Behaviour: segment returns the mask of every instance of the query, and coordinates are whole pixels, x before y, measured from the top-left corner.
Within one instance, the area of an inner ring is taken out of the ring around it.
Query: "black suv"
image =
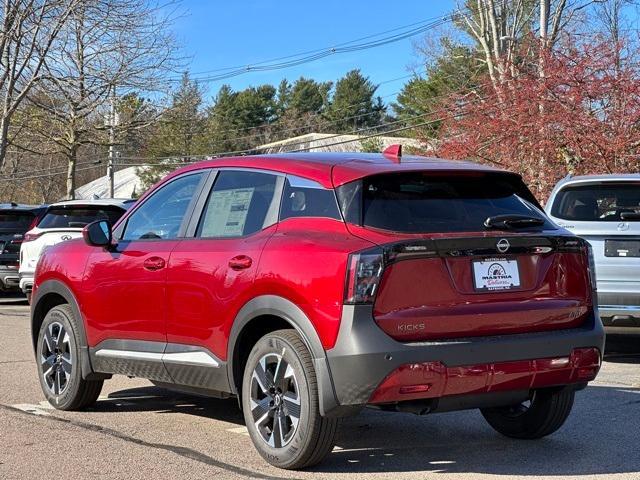
[[[18,269],[19,265],[19,254],[23,236],[35,223],[38,218],[45,211],[45,206],[21,205],[12,202],[8,204],[0,204],[0,291],[17,290],[19,285]]]

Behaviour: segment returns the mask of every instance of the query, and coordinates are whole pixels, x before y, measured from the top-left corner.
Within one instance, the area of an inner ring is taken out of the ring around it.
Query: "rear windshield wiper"
[[[522,215],[513,215],[508,214],[504,215],[498,215],[489,217],[485,220],[484,225],[486,228],[503,229],[514,229],[543,226],[545,222],[544,219],[537,217]]]
[[[640,219],[640,212],[622,212],[619,217],[623,220],[636,220]]]

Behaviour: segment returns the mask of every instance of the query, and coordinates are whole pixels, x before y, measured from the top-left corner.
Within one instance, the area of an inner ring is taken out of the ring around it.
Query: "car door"
[[[126,339],[156,342],[158,349],[163,349],[166,341],[166,281],[169,256],[183,234],[198,193],[210,171],[196,171],[179,176],[160,187],[132,211],[114,233],[117,244],[111,249],[96,249],[89,257],[84,276],[82,306],[86,319],[90,347],[109,339]]]
[[[183,239],[171,253],[167,284],[168,296],[168,322],[167,339],[169,343],[187,345],[210,352],[218,359],[224,360],[226,356],[226,338],[234,315],[249,298],[249,287],[253,281],[262,250],[269,237],[275,232],[283,181],[283,177],[275,174],[248,170],[220,170],[211,189],[203,200],[200,216],[193,215],[192,237]]]

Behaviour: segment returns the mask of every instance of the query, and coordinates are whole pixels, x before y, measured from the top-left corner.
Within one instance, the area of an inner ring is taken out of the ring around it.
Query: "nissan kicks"
[[[563,424],[571,410],[575,393],[598,375],[605,338],[595,302],[593,268],[588,244],[550,221],[518,175],[471,163],[384,154],[319,153],[254,156],[208,160],[175,171],[149,191],[114,226],[104,220],[85,226],[82,239],[61,242],[45,250],[37,266],[31,309],[32,336],[43,394],[59,410],[77,410],[95,403],[105,380],[116,374],[147,378],[160,387],[215,397],[237,396],[253,444],[266,461],[281,468],[298,469],[318,463],[333,449],[339,418],[356,414],[364,407],[421,414],[479,408],[491,427],[512,438],[533,439],[551,434]]]

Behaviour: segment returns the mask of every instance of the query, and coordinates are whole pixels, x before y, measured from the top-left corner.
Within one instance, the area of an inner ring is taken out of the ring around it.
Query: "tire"
[[[243,377],[242,392],[242,407],[249,434],[258,452],[271,465],[285,469],[301,469],[319,463],[334,448],[339,419],[321,417],[319,410],[318,387],[311,354],[295,330],[279,330],[262,337],[253,348],[248,358]]]
[[[45,316],[38,335],[37,352],[38,375],[43,393],[50,404],[58,410],[79,410],[95,403],[101,391],[103,384],[103,380],[86,380],[82,378],[80,362],[80,349],[78,320],[68,305],[64,304],[52,308]]]
[[[567,389],[560,390],[539,390],[535,392],[528,406],[522,404],[509,407],[502,407],[481,409],[482,414],[488,423],[498,432],[508,437],[522,439],[538,439],[553,433],[561,427],[569,416],[573,405],[575,392]]]

